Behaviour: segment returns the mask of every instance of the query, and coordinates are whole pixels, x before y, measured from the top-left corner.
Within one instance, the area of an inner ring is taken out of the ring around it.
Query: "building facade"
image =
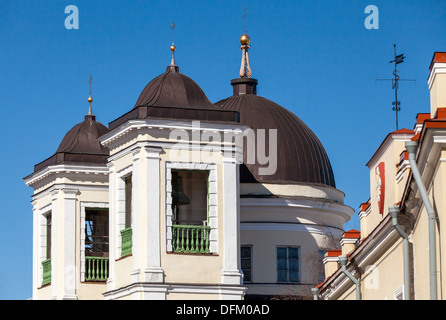
[[[445,264],[441,253],[444,251],[446,240],[443,230],[445,216],[444,195],[444,188],[446,184],[445,168],[446,100],[446,54],[442,52],[435,52],[429,68],[428,86],[430,91],[430,112],[417,114],[413,130],[403,129],[390,133],[384,140],[367,165],[370,170],[370,199],[361,205],[359,213],[361,228],[351,246],[345,246],[345,234],[341,242],[342,250],[326,252],[324,260],[328,278],[314,290],[315,298],[334,300],[356,299],[439,300],[445,299],[446,287],[444,280]]]
[[[299,118],[281,106],[256,94],[257,79],[252,79],[248,56],[249,36],[243,35],[241,39],[243,58],[239,78],[232,80],[233,96],[212,104],[195,81],[180,72],[175,62],[175,46],[171,47],[173,60],[164,73],[150,81],[141,93],[134,107],[106,126],[100,124],[90,110],[83,121],[68,132],[54,155],[36,166],[33,173],[24,179],[27,185],[33,188],[33,299],[236,299],[286,297],[301,299],[311,298],[311,288],[324,279],[323,252],[338,248],[344,223],[352,216],[354,210],[344,204],[344,194],[336,188],[329,159],[319,139]]]

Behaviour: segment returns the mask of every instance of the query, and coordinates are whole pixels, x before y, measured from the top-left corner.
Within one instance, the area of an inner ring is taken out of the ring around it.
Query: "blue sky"
[[[393,43],[397,44],[398,53],[404,52],[407,58],[399,69],[401,78],[414,78],[416,82],[401,83],[399,94],[401,102],[400,128],[412,128],[417,112],[429,112],[429,91],[426,83],[429,64],[435,51],[446,51],[446,1],[363,1],[359,0],[283,1],[225,1],[73,0],[0,0],[0,92],[1,96],[0,141],[2,175],[0,198],[2,209],[0,216],[0,299],[26,299],[31,297],[32,241],[32,208],[30,203],[32,191],[21,179],[33,171],[33,166],[53,154],[67,131],[83,119],[88,110],[89,78],[93,74],[93,110],[100,122],[107,124],[132,108],[144,86],[153,78],[162,73],[170,62],[171,22],[175,20],[176,61],[181,71],[199,84],[213,103],[232,94],[230,80],[237,77],[241,58],[239,39],[244,27],[242,16],[244,6],[248,7],[247,29],[251,39],[250,60],[254,78],[259,80],[258,93],[294,112],[315,132],[322,142],[331,160],[338,188],[346,194],[345,203],[355,209],[355,217],[344,227],[359,229],[358,206],[369,198],[369,171],[365,165],[387,134],[395,129],[395,115],[392,109],[393,93],[390,82],[376,82],[375,78],[392,78]],[[367,30],[363,24],[367,16],[363,11],[368,4],[379,8],[379,29]],[[79,9],[79,30],[67,30],[64,25],[67,5],[76,5]]]

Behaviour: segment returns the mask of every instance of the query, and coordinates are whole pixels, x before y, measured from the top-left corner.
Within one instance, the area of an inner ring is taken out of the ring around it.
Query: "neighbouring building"
[[[258,80],[252,78],[249,62],[249,37],[241,36],[242,63],[239,78],[231,80],[233,96],[212,104],[196,82],[180,72],[175,62],[175,45],[171,46],[172,60],[166,71],[149,82],[131,109],[123,108],[124,114],[105,126],[98,122],[90,107],[85,119],[66,134],[55,154],[34,167],[34,172],[24,179],[27,185],[33,188],[33,299],[219,299],[312,298],[310,289],[325,278],[322,261],[324,251],[338,249],[344,225],[355,211],[344,204],[344,194],[337,189],[329,159],[319,139],[296,115],[275,103],[257,95]]]
[[[446,153],[446,52],[435,52],[429,68],[428,86],[430,91],[430,112],[417,114],[413,130],[403,129],[389,133],[367,164],[370,171],[370,199],[360,205],[360,231],[346,231],[340,243],[343,250],[332,250],[325,253],[324,262],[327,278],[314,290],[315,298],[334,300],[357,299],[438,300],[446,298],[446,265],[442,253],[446,248],[446,237],[443,227],[445,223]]]

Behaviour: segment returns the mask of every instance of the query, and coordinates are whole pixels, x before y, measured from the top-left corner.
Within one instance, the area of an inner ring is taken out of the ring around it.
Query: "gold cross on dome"
[[[175,25],[174,21],[173,20],[171,25],[172,35],[172,44],[174,44],[174,30],[176,26]]]
[[[244,20],[244,32],[246,35],[247,31],[246,29],[247,21],[247,16],[250,14],[247,12],[247,8],[246,7],[242,10],[244,10],[244,15],[243,13],[242,17]]]

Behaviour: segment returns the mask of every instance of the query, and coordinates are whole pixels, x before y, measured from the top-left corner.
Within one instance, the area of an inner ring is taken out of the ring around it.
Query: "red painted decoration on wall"
[[[385,189],[385,164],[386,163],[382,162],[375,168],[376,190],[376,194],[378,205],[380,215],[384,213],[384,209]]]

